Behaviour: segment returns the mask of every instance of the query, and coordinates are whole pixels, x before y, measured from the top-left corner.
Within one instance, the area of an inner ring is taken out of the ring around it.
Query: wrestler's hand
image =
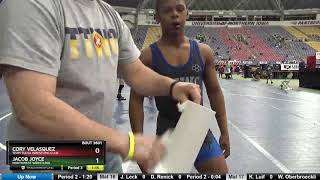
[[[227,134],[221,134],[219,141],[221,148],[224,153],[224,157],[227,158],[230,154],[230,146],[229,135]]]

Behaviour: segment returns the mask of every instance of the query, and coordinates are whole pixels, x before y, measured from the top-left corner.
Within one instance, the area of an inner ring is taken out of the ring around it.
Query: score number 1
[[[99,154],[100,153],[100,149],[98,148],[96,148],[95,151],[96,154]],[[96,158],[96,161],[98,165],[99,163],[99,158]]]

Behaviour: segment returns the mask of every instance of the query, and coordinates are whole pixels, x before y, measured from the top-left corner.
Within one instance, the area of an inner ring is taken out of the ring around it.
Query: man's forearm
[[[151,95],[156,96],[168,96],[169,92],[170,86],[174,80],[170,78],[163,76],[160,75],[150,69],[146,67],[144,70],[138,71],[135,78],[137,79],[136,83],[134,84],[133,89],[140,94],[147,96]]]
[[[139,61],[135,62],[134,63],[134,64],[126,66],[121,66],[124,68],[123,73],[124,77],[126,81],[129,85],[131,87],[139,94],[145,96],[150,96],[148,95],[157,96],[168,96],[169,94],[170,85],[174,82],[174,80],[170,78],[163,76],[160,75],[149,68],[145,66]]]
[[[128,139],[125,134],[119,133],[108,127],[91,120],[79,112],[50,93],[38,92],[36,98],[26,97],[21,101],[13,101],[16,102],[23,102],[23,104],[14,104],[16,114],[18,119],[27,127],[34,131],[49,137],[65,139],[94,140],[106,140],[108,143],[108,150],[113,152],[120,153],[123,157],[127,152],[126,148],[128,145]]]
[[[209,94],[209,99],[211,106],[214,111],[216,111],[216,117],[221,134],[228,133],[227,120],[225,104],[224,97],[222,91],[217,91],[217,92]]]

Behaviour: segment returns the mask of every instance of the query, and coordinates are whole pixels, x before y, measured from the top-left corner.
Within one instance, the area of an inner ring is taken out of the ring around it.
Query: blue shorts
[[[202,146],[194,164],[196,165],[200,163],[208,160],[215,157],[219,157],[219,156],[223,155],[223,153],[219,143],[217,141],[213,135],[212,138],[211,142],[204,142]]]

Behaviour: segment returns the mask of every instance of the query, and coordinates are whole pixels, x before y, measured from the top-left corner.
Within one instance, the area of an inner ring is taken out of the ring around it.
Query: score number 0
[[[100,153],[100,149],[98,148],[96,148],[95,151],[96,154],[99,154]],[[99,162],[99,158],[96,158],[97,165]]]

